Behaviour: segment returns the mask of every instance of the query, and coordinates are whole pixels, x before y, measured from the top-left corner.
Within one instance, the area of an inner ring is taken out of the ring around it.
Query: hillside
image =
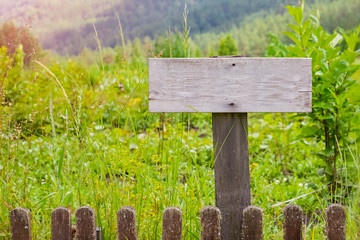
[[[270,32],[280,37],[282,31],[286,31],[286,24],[289,23],[284,5],[297,5],[299,0],[225,0],[221,1],[213,0],[107,0],[98,1],[94,0],[87,1],[83,0],[20,0],[14,1],[0,0],[0,23],[7,21],[14,21],[18,26],[31,25],[33,31],[44,49],[49,49],[61,54],[79,54],[83,48],[97,49],[97,43],[94,38],[94,26],[95,26],[103,47],[114,47],[121,44],[121,38],[117,16],[120,18],[123,30],[125,41],[137,38],[143,39],[147,36],[154,40],[168,31],[169,27],[174,31],[182,30],[182,18],[185,2],[187,2],[189,13],[188,19],[192,38],[205,56],[216,52],[216,48],[220,38],[229,33],[233,36],[238,46],[239,53],[255,56],[263,55],[267,41],[267,36]],[[356,27],[360,22],[360,0],[308,0],[306,6],[308,15],[314,9],[319,9],[321,22],[328,31],[333,31],[338,25],[348,30]]]
[[[245,0],[241,1],[231,0],[218,1],[214,0],[142,0],[122,1],[114,0],[92,1],[78,0],[74,1],[66,0],[20,0],[14,1],[0,0],[0,22],[9,21],[14,21],[19,25],[23,25],[30,19],[34,31],[45,49],[51,49],[63,54],[77,54],[85,47],[96,48],[93,25],[95,25],[104,46],[113,47],[121,43],[121,37],[119,33],[119,27],[117,16],[120,18],[126,39],[142,38],[146,36],[152,38],[165,32],[168,28],[177,29],[181,28],[182,15],[185,2],[187,2],[189,11],[189,23],[192,33],[217,32],[230,30],[233,26],[238,26],[245,17],[263,10],[280,13],[284,11],[283,6],[290,4],[297,4],[297,0]]]

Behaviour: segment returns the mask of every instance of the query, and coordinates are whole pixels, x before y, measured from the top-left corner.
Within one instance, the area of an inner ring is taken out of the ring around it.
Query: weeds
[[[0,119],[0,238],[10,238],[9,210],[21,206],[31,209],[33,234],[33,239],[46,239],[50,237],[50,211],[59,206],[68,207],[74,213],[78,207],[88,205],[95,209],[97,216],[97,224],[102,227],[105,239],[116,239],[116,211],[127,204],[137,209],[139,239],[161,239],[161,213],[168,206],[177,206],[184,211],[183,234],[184,239],[193,239],[200,234],[199,212],[202,207],[215,204],[214,175],[213,171],[214,155],[209,114],[193,113],[190,118],[180,114],[157,115],[147,113],[147,63],[143,56],[132,56],[123,40],[122,61],[109,62],[103,61],[105,49],[99,48],[100,53],[89,53],[96,57],[98,63],[86,65],[82,58],[37,60],[31,68],[22,66],[24,56],[20,46],[14,57],[16,61],[12,62],[3,47],[0,51],[0,68],[9,83],[3,85]],[[295,114],[249,114],[249,137],[252,203],[264,209],[264,231],[266,239],[281,239],[282,233],[282,203],[290,201],[301,206],[308,220],[303,232],[307,239],[322,239],[324,223],[323,211],[332,198],[324,188],[326,164],[318,159],[316,154],[324,147],[321,142],[309,139],[299,138],[308,122],[297,118]],[[354,133],[350,137],[355,144],[346,145],[347,149],[339,148],[340,194],[336,199],[348,207],[348,236],[352,239],[358,238],[359,212],[358,201],[360,197],[359,185],[360,177],[358,136]],[[188,9],[184,6],[183,43],[185,57],[190,57],[189,38],[190,29],[187,24]],[[140,61],[130,64],[135,57]],[[359,119],[355,117],[352,121],[358,123]],[[120,33],[122,28],[119,20]]]

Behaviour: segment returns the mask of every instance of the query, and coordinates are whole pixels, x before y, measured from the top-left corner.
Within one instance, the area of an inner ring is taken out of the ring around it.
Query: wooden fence
[[[101,239],[97,230],[96,223],[96,215],[94,210],[89,207],[81,207],[75,212],[76,224],[73,228],[71,221],[71,213],[68,208],[59,207],[51,212],[51,231],[53,240],[67,240],[72,239],[75,235],[77,240],[94,240]],[[326,220],[326,228],[325,233],[328,240],[346,240],[346,216],[344,207],[337,204],[332,204],[325,210]],[[284,240],[298,240],[303,239],[302,233],[303,217],[302,209],[296,205],[288,205],[283,210],[283,216]],[[263,238],[262,219],[262,209],[254,206],[249,206],[243,210],[243,224],[242,228],[244,240],[259,240]],[[221,214],[219,208],[208,206],[202,209],[200,214],[201,222],[201,240],[220,240],[220,224]],[[137,240],[137,234],[136,211],[131,207],[126,206],[121,208],[117,214],[117,222],[118,240]],[[16,208],[10,212],[12,240],[31,240],[30,210],[24,208]],[[169,207],[164,210],[163,215],[163,225],[162,240],[180,240],[182,236],[182,211],[174,207]]]

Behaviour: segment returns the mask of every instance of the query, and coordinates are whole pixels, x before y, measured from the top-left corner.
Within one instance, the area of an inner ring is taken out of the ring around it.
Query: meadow
[[[183,212],[183,239],[198,239],[200,235],[200,209],[207,205],[215,205],[214,167],[211,114],[195,113],[148,113],[148,57],[162,57],[161,51],[145,42],[125,44],[114,49],[102,48],[100,39],[96,37],[97,51],[85,50],[78,56],[64,57],[39,51],[36,56],[31,55],[31,61],[25,61],[30,53],[20,43],[12,53],[4,46],[0,50],[0,193],[0,239],[10,239],[9,211],[20,206],[31,210],[33,239],[50,239],[50,212],[58,206],[68,207],[74,215],[76,209],[82,206],[90,206],[97,212],[97,225],[102,228],[105,239],[116,239],[116,212],[124,205],[136,208],[139,239],[161,239],[162,210],[170,206],[179,207]],[[276,36],[272,35],[267,45],[266,56],[287,57],[313,57],[313,112],[308,114],[284,113],[249,113],[249,142],[252,204],[264,209],[264,239],[282,239],[282,208],[288,204],[297,204],[303,208],[305,217],[304,236],[308,239],[324,239],[324,209],[333,202],[343,204],[347,210],[347,239],[358,239],[359,229],[360,136],[359,37],[360,27],[345,30],[338,28],[332,33],[326,32],[322,27],[316,14],[304,16],[301,7],[289,7],[290,31],[285,33],[293,42],[289,44],[282,43]],[[187,25],[180,35],[168,36],[163,42],[168,42],[167,50],[172,57],[172,51],[182,51],[186,57],[190,51]],[[225,48],[232,45],[225,41]]]

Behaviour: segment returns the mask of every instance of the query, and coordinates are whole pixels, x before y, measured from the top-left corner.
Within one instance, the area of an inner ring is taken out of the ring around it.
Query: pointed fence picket
[[[89,207],[81,207],[75,212],[76,222],[75,228],[71,223],[71,213],[69,209],[62,207],[58,207],[51,212],[51,228],[52,240],[71,240],[75,236],[77,240],[97,240],[101,239],[101,234],[96,226],[96,215],[94,210]],[[326,222],[326,228],[325,233],[328,240],[346,240],[346,212],[344,207],[338,204],[332,204],[325,210]],[[221,240],[221,213],[218,208],[211,206],[207,206],[202,209],[200,213],[201,229],[201,240]],[[284,208],[283,212],[284,224],[283,222],[284,234],[284,240],[298,240],[303,239],[303,213],[301,208],[296,205],[289,205]],[[262,209],[255,206],[249,206],[243,210],[243,219],[242,234],[243,240],[259,240],[263,239]],[[30,210],[21,207],[15,209],[10,212],[10,216],[12,240],[31,240],[31,217]],[[117,226],[118,240],[138,240],[137,234],[136,211],[132,207],[126,206],[120,209],[117,214]],[[181,240],[182,236],[182,223],[183,213],[179,208],[173,207],[169,207],[164,210],[163,215],[163,227],[162,240]]]

